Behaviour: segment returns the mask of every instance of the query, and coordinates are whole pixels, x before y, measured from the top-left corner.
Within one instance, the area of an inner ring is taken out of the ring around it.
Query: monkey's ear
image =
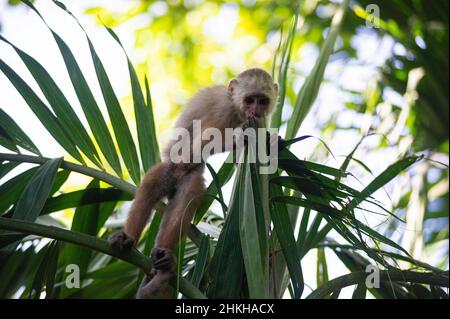
[[[233,79],[229,82],[228,89],[228,93],[232,94],[234,90],[238,83],[237,79]]]

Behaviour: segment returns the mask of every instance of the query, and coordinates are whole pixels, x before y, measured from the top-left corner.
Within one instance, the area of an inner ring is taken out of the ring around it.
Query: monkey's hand
[[[166,272],[171,271],[175,263],[175,259],[171,250],[164,248],[160,248],[156,247],[152,249],[151,256],[153,267],[153,269],[162,271]]]
[[[270,150],[273,143],[277,143],[278,147],[278,151],[280,151],[284,148],[285,148],[286,141],[280,136],[276,134],[271,134],[268,132],[267,131],[266,144],[266,150]]]
[[[134,246],[136,242],[133,238],[122,231],[118,231],[110,235],[108,239],[108,243],[115,249],[119,250],[120,251],[130,250]]]
[[[251,118],[251,117],[247,119],[248,120],[243,123],[245,124],[242,124],[242,128],[244,131],[248,128],[257,128],[258,126],[257,122],[255,118]]]

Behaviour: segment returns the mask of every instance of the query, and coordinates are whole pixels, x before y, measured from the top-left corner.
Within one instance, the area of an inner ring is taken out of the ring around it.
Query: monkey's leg
[[[173,275],[173,268],[175,259],[172,253],[178,244],[181,238],[187,231],[190,226],[190,223],[197,208],[201,202],[205,189],[201,168],[187,174],[177,187],[177,191],[167,207],[162,220],[159,233],[156,240],[155,247],[152,252],[153,271],[154,276],[151,280],[147,279],[142,283],[137,295],[140,298],[153,298],[164,289],[167,283]]]
[[[109,241],[112,246],[120,250],[129,249],[134,246],[147,222],[154,206],[161,198],[169,194],[174,186],[175,180],[170,171],[170,164],[164,162],[154,166],[152,169],[147,172],[136,192],[125,226],[124,231],[120,231],[115,233],[110,236]]]
[[[205,191],[204,181],[202,174],[204,169],[195,169],[187,174],[179,183],[175,194],[173,198],[170,202],[165,212],[160,226],[160,230],[156,239],[155,246],[155,250],[159,252],[166,249],[173,251],[176,247],[184,234],[186,234],[190,226],[190,223],[196,210],[200,204]],[[162,258],[161,254],[158,255]]]

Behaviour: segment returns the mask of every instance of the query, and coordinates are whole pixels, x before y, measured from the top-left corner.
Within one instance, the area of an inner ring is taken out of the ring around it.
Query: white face
[[[261,77],[255,76],[251,77],[243,77],[235,79],[230,82],[229,90],[235,105],[243,112],[246,118],[251,118],[256,119],[267,116],[272,110],[274,106],[277,94],[277,85]]]
[[[270,98],[265,94],[257,93],[255,94],[249,94],[244,97],[242,103],[242,107],[247,118],[255,118],[257,119],[265,116],[268,112],[271,101]]]

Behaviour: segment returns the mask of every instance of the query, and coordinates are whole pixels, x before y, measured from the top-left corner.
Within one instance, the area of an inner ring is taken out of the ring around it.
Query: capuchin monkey
[[[124,230],[114,233],[110,236],[109,241],[113,248],[123,251],[135,247],[155,205],[164,197],[168,197],[168,204],[165,210],[151,256],[153,270],[143,280],[137,294],[137,298],[153,298],[162,291],[166,284],[172,278],[175,262],[175,257],[173,253],[182,236],[187,232],[194,214],[201,202],[205,189],[203,175],[205,158],[198,163],[174,160],[172,148],[181,141],[173,138],[164,150],[162,163],[156,165],[147,172],[138,188],[126,222]],[[236,129],[243,126],[249,121],[257,121],[261,119],[266,119],[274,107],[278,91],[278,87],[269,74],[258,67],[246,70],[230,81],[228,86],[223,85],[210,87],[200,91],[195,95],[182,112],[176,123],[174,128],[185,128],[189,134],[189,159],[192,159],[196,151],[193,145],[197,142],[202,148],[208,141],[203,140],[201,134],[194,134],[194,120],[200,120],[202,132],[209,128],[218,129],[224,138],[226,128]],[[226,145],[221,151],[230,150],[230,145]]]

